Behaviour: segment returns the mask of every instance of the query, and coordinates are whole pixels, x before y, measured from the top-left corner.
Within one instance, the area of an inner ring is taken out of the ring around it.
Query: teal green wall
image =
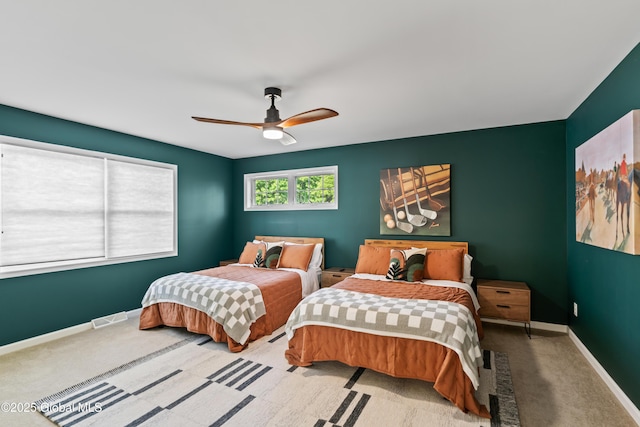
[[[637,306],[640,299],[640,256],[634,256],[575,242],[575,148],[633,109],[640,109],[640,44],[631,52],[567,120],[566,180],[567,184],[567,239],[569,303],[578,302],[579,316],[570,320],[570,327],[637,407],[640,407],[640,370],[637,363],[640,358],[640,340],[637,335],[640,324],[640,311]]]
[[[230,209],[230,197],[232,160],[149,140],[80,124],[0,105],[0,134],[51,143],[169,163],[178,164],[178,256],[174,257],[20,277],[0,280],[0,325],[9,326],[0,328],[0,346],[6,344],[89,321],[98,317],[126,310],[137,309],[148,286],[155,278],[179,271],[190,271],[216,265],[219,260],[231,257],[233,253],[222,242],[231,242],[233,218]]]
[[[406,238],[406,236],[381,236],[379,232],[379,174],[381,169],[447,163],[452,165],[451,180],[452,232],[450,237],[438,237],[433,240],[461,240],[470,242],[470,252],[474,257],[473,272],[476,277],[524,281],[532,288],[532,318],[538,321],[568,324],[565,237],[565,125],[564,120],[544,123],[473,131],[380,142],[236,160],[233,166],[233,214],[235,218],[234,247],[237,257],[245,242],[257,234],[297,236],[320,236],[326,238],[326,266],[355,266],[359,245],[367,238]],[[243,175],[247,173],[321,166],[339,165],[339,209],[326,211],[265,212],[244,212],[243,207]]]

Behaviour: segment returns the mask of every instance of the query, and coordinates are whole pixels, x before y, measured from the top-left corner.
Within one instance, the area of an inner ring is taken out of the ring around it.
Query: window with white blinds
[[[50,271],[177,255],[176,219],[176,196],[177,166],[6,137],[0,137],[0,278]]]
[[[112,257],[132,256],[173,250],[174,242],[174,202],[173,191],[166,191],[173,188],[173,171],[169,169],[109,160],[107,164],[107,232],[108,237],[107,254]]]

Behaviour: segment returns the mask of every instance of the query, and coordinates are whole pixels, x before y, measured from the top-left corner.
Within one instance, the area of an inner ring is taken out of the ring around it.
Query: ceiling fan
[[[297,114],[281,121],[279,112],[275,107],[275,101],[281,100],[282,94],[281,88],[269,87],[264,90],[264,97],[272,102],[270,108],[266,111],[267,115],[263,123],[257,123],[241,122],[199,117],[192,116],[192,118],[198,121],[211,123],[235,125],[247,126],[262,130],[264,139],[278,140],[284,145],[289,145],[297,142],[293,136],[282,129],[315,121],[329,118],[339,115],[336,111],[325,108],[320,108]]]

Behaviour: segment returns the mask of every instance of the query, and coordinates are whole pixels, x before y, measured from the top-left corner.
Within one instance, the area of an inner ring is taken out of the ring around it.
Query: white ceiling
[[[0,103],[19,108],[228,157],[239,158],[342,145],[567,118],[640,40],[640,0],[399,0],[392,1],[326,0],[319,2],[276,0],[265,1],[163,0],[0,0]],[[282,88],[284,97],[277,105],[282,118],[319,107],[335,109],[340,116],[289,128],[299,143],[287,147],[264,138],[253,128],[202,123],[190,119],[192,115],[239,121],[263,122],[268,104],[262,94],[268,85]]]

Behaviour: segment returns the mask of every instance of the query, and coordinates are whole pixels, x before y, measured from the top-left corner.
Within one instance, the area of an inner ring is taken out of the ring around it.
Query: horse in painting
[[[616,195],[616,241],[618,236],[618,224],[620,221],[620,228],[623,237],[625,235],[624,226],[624,220],[623,216],[625,213],[625,205],[626,207],[626,233],[629,234],[630,230],[629,220],[630,216],[630,198],[631,194],[629,177],[625,177],[618,180]]]

